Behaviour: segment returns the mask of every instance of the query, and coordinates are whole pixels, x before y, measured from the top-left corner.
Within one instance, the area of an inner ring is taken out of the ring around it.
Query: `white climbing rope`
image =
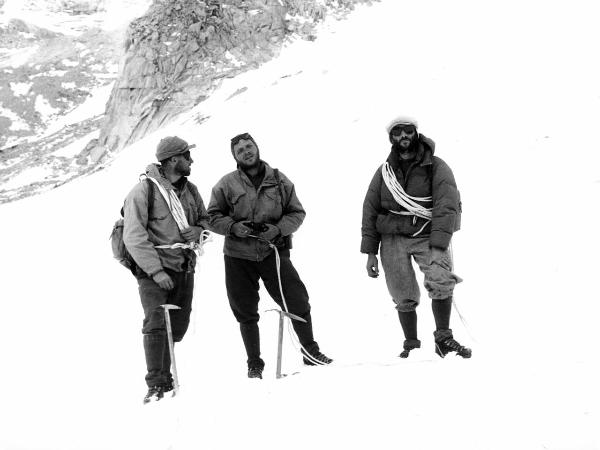
[[[281,269],[281,261],[278,249],[274,244],[267,240],[251,234],[250,236],[266,243],[273,249],[275,253],[278,282],[283,305],[285,313],[291,314],[288,309],[283,290],[280,267]],[[302,355],[304,357],[316,365],[327,365],[327,364],[315,358],[304,348],[295,334],[291,325],[291,318],[288,322],[288,331],[294,346]]]
[[[472,340],[472,341],[477,342],[471,331],[467,321],[461,313],[458,307],[455,296],[453,296],[452,304],[460,319],[465,329]],[[452,241],[450,241],[448,250],[450,259],[451,267],[451,271],[454,272],[454,263],[453,252]]]
[[[184,212],[183,207],[175,191],[165,189],[154,177],[146,177],[155,183],[166,202],[177,224],[180,231],[190,227]],[[209,231],[203,230],[200,236],[199,242],[193,241],[186,243],[181,243],[167,244],[155,246],[155,248],[163,248],[177,249],[175,248],[189,249],[193,250],[197,256],[201,256],[203,253],[203,247],[204,243],[212,239]]]
[[[387,161],[386,163],[382,165],[382,176],[385,183],[397,203],[406,209],[406,211],[389,211],[392,213],[400,215],[414,216],[413,220],[413,224],[416,223],[416,218],[418,217],[427,220],[424,224],[412,237],[418,236],[431,221],[432,215],[432,208],[425,207],[417,202],[432,202],[432,196],[424,197],[413,197],[406,193],[398,181],[391,167]]]

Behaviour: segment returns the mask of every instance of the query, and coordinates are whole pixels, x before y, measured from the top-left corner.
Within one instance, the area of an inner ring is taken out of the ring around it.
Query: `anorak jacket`
[[[459,229],[461,207],[459,194],[452,171],[444,161],[434,155],[435,144],[431,139],[419,134],[419,147],[414,161],[404,174],[401,169],[398,155],[392,150],[387,160],[394,172],[398,181],[406,193],[414,197],[433,197],[431,202],[418,202],[424,206],[432,209],[432,220],[417,237],[429,237],[430,246],[444,249],[448,248],[453,232]],[[377,254],[382,234],[397,234],[411,236],[420,230],[427,220],[411,215],[398,215],[389,211],[407,211],[397,203],[384,182],[380,167],[374,174],[363,203],[361,252]]]
[[[132,256],[139,268],[151,276],[166,268],[179,272],[188,270],[193,271],[197,257],[194,252],[188,249],[157,249],[154,245],[185,243],[185,239],[181,235],[177,224],[166,201],[157,186],[153,185],[154,201],[152,211],[148,211],[148,186],[146,182],[140,182],[131,190],[125,201],[123,238],[125,246]],[[201,231],[208,227],[208,217],[205,206],[196,186],[185,178],[183,186],[178,195],[190,227],[197,227]],[[159,164],[150,164],[146,170],[146,175],[155,179],[167,190],[175,190],[174,185],[163,175]]]
[[[231,228],[236,222],[249,221],[259,224],[266,223],[276,225],[279,229],[282,236],[289,236],[298,229],[304,220],[306,214],[296,195],[294,185],[283,173],[279,172],[280,181],[284,192],[283,198],[273,170],[268,164],[263,162],[265,166],[265,176],[260,186],[256,189],[248,177],[240,168],[224,176],[213,188],[208,210],[210,229],[215,232],[225,236],[224,255],[254,261],[261,261],[273,251],[266,243],[253,238],[239,238],[231,233]]]

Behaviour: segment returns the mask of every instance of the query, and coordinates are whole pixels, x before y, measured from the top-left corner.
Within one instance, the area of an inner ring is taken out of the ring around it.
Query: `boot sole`
[[[467,359],[471,358],[472,354],[473,353],[469,350],[464,352],[460,352],[453,350],[449,350],[445,352],[444,351],[440,349],[438,345],[436,345],[435,349],[435,353],[442,358],[443,358],[448,354],[452,352],[456,352],[458,356],[460,356],[465,359]]]

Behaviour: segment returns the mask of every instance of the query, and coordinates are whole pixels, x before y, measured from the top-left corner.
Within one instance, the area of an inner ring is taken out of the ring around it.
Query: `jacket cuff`
[[[151,278],[158,273],[164,270],[165,269],[161,266],[160,268],[153,268],[147,271],[145,271],[147,275]]]
[[[379,246],[379,241],[375,241],[377,240],[363,238],[360,249],[361,253],[370,254],[378,254]]]
[[[230,223],[227,225],[226,230],[225,236],[233,236],[231,230],[233,226],[236,222],[232,219]]]

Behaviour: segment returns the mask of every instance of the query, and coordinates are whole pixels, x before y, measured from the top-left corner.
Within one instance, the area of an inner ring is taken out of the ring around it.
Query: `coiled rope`
[[[184,212],[183,207],[177,195],[174,190],[166,190],[155,178],[147,176],[158,188],[166,202],[177,224],[180,231],[190,227]],[[155,248],[166,248],[175,249],[179,248],[184,249],[190,249],[194,251],[198,257],[203,255],[203,244],[213,239],[212,238],[210,232],[207,230],[203,230],[200,235],[199,242],[193,241],[186,243],[179,243],[159,245],[155,246]]]
[[[416,202],[432,202],[432,196],[424,197],[413,197],[406,193],[398,181],[390,165],[387,161],[382,167],[382,176],[385,183],[397,203],[406,209],[406,211],[396,211],[390,210],[391,213],[401,215],[414,216],[413,221],[415,225],[417,217],[427,220],[424,224],[412,237],[418,236],[431,221],[432,215],[432,208],[427,208]]]

